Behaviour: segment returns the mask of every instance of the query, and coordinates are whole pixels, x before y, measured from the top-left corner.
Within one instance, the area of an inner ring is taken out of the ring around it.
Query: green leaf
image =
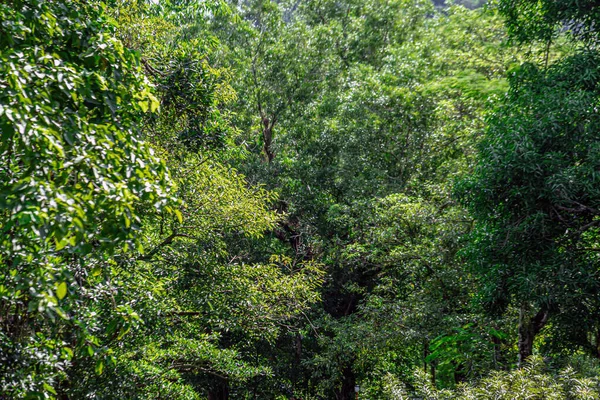
[[[67,284],[66,282],[62,282],[58,284],[57,289],[57,296],[60,301],[62,299],[66,296],[67,292]]]
[[[62,350],[62,354],[63,352],[64,357],[70,360],[73,356],[73,351],[71,348],[67,347],[63,347]]]
[[[147,112],[149,107],[148,106],[148,102],[145,100],[140,100],[142,101],[138,101],[138,105],[139,105],[143,112]]]
[[[65,320],[69,320],[70,318],[68,314],[61,308],[59,307],[55,307],[54,310],[61,318]]]
[[[64,238],[60,240],[56,239],[55,238],[56,250],[58,251],[63,249],[69,242],[69,240]]]
[[[117,339],[117,340],[121,340],[129,331],[131,327],[129,324],[126,324],[120,331],[118,336]]]
[[[43,386],[46,391],[51,393],[55,395],[57,395],[57,393],[55,389],[47,383],[44,383]]]
[[[182,214],[178,209],[174,209],[175,216],[176,216],[178,221],[180,222],[178,223],[183,223],[183,218]]]
[[[150,104],[150,110],[153,114],[154,113],[158,110],[160,103],[158,99],[152,94],[149,93],[148,96]]]
[[[102,375],[104,367],[104,361],[102,360],[98,360],[95,367],[95,371],[97,375]]]

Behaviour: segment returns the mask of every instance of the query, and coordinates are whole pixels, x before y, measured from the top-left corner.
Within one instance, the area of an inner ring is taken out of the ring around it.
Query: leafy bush
[[[454,390],[437,390],[430,382],[429,376],[420,370],[415,373],[415,388],[412,393],[393,376],[388,376],[386,380],[386,394],[388,399],[399,400],[419,398],[431,400],[466,400],[470,399],[485,400],[587,400],[600,399],[600,379],[596,377],[585,377],[575,371],[572,367],[568,367],[556,374],[550,372],[541,357],[535,356],[530,358],[524,368],[508,372],[502,371],[497,371],[473,385],[461,384]]]

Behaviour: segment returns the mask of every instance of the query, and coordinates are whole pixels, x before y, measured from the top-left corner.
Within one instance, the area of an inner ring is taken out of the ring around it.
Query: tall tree
[[[489,127],[479,149],[479,160],[475,175],[463,183],[464,204],[470,208],[478,222],[471,255],[473,265],[482,282],[482,298],[490,311],[502,313],[512,304],[519,310],[519,360],[521,364],[532,354],[536,335],[552,320],[554,328],[579,331],[583,325],[596,336],[597,293],[600,287],[595,276],[598,266],[596,241],[597,237],[599,194],[595,184],[599,160],[597,151],[600,141],[596,108],[598,100],[598,53],[591,45],[596,34],[592,26],[597,23],[598,7],[588,2],[523,1],[515,2],[500,2],[500,9],[506,16],[510,34],[520,41],[542,40],[547,46],[557,37],[559,29],[568,29],[574,40],[584,45],[573,55],[562,58],[547,67],[548,57],[542,65],[525,64],[511,72],[510,91],[505,103],[489,121]],[[581,319],[576,323],[567,316],[578,315]]]
[[[25,0],[1,3],[0,8],[0,128],[2,135],[0,146],[0,206],[2,236],[0,240],[0,382],[3,394],[11,398],[45,398],[54,394],[67,366],[87,361],[100,373],[111,353],[110,342],[104,339],[104,332],[111,327],[118,336],[137,315],[126,303],[120,283],[113,270],[117,257],[140,246],[141,208],[148,214],[160,211],[167,212],[169,179],[164,164],[157,159],[148,145],[139,139],[138,128],[144,112],[157,109],[158,103],[141,71],[136,56],[114,37],[114,27],[101,4],[97,2]]]
[[[497,14],[454,7],[439,15],[429,1],[399,1],[339,2],[322,1],[298,4],[282,2],[279,9],[261,2],[244,2],[248,28],[259,32],[237,36],[218,25],[219,38],[230,47],[231,55],[246,58],[246,68],[238,69],[241,95],[253,80],[250,46],[240,49],[241,38],[264,36],[262,54],[279,54],[279,58],[260,58],[260,75],[277,77],[283,67],[289,73],[316,65],[318,74],[301,80],[304,96],[295,99],[277,124],[276,156],[269,164],[260,161],[253,130],[240,134],[256,152],[239,165],[253,181],[262,182],[280,194],[279,207],[289,214],[272,235],[281,239],[280,250],[299,259],[315,259],[326,264],[327,271],[322,304],[309,314],[312,324],[303,331],[299,341],[285,343],[289,353],[301,347],[299,367],[286,369],[298,395],[319,392],[326,396],[343,399],[353,397],[355,383],[377,377],[395,361],[406,375],[411,365],[424,363],[423,341],[403,341],[397,338],[418,331],[412,338],[428,336],[430,341],[442,333],[442,320],[452,312],[439,317],[439,300],[412,305],[419,295],[409,296],[413,284],[431,294],[445,292],[433,284],[452,271],[459,275],[460,264],[453,259],[458,238],[468,224],[458,217],[448,230],[457,236],[435,243],[395,228],[403,218],[381,217],[383,204],[402,211],[401,198],[415,207],[406,207],[417,215],[432,215],[431,208],[440,208],[440,221],[456,212],[445,182],[468,164],[472,144],[482,128],[485,104],[503,94],[507,85],[500,77],[516,58],[514,49],[501,47],[506,33]],[[417,309],[438,322],[434,325],[411,320],[415,325],[402,330],[386,325],[385,341],[364,333],[378,326],[380,315],[375,306],[380,301],[391,308]],[[402,249],[390,256],[396,247],[381,239],[387,230],[399,233],[397,250],[414,240],[423,255],[412,259]],[[258,122],[255,106],[244,95],[239,99],[237,120]],[[281,19],[275,32],[269,32],[271,25],[261,25],[249,9],[273,13]],[[277,90],[267,91],[271,102],[280,101],[288,95],[285,79],[274,79]],[[417,223],[419,232],[433,232],[432,222],[425,217]],[[427,263],[429,251],[443,256],[443,261]],[[281,38],[289,38],[289,48],[278,44]],[[378,354],[369,355],[365,347],[378,349]],[[390,289],[390,281],[398,282],[397,292]],[[422,279],[431,279],[431,285],[416,283]],[[451,289],[445,295],[460,300]],[[368,345],[359,341],[369,337]],[[285,359],[295,360],[298,353]]]
[[[317,300],[321,274],[315,263],[301,263],[277,256],[254,262],[246,256],[245,242],[257,241],[279,221],[282,216],[269,208],[277,196],[261,187],[249,185],[243,176],[223,161],[240,153],[232,142],[237,132],[230,122],[227,106],[235,97],[227,68],[216,68],[211,62],[220,45],[204,29],[204,13],[209,9],[213,14],[228,12],[207,4],[205,9],[195,10],[196,4],[163,6],[125,2],[113,11],[120,23],[119,34],[128,45],[139,51],[144,69],[155,84],[161,107],[157,115],[144,121],[143,133],[169,168],[174,187],[172,194],[177,198],[173,214],[149,215],[142,232],[146,252],[120,258],[120,278],[127,283],[132,307],[136,309],[143,324],[132,325],[130,335],[119,338],[120,350],[115,354],[116,362],[100,376],[72,369],[70,378],[81,383],[69,393],[77,397],[96,395],[109,398],[206,398],[222,400],[251,393],[260,397],[262,388],[253,384],[273,375],[272,364],[258,353],[258,348],[272,349],[274,342],[294,326],[308,306]]]

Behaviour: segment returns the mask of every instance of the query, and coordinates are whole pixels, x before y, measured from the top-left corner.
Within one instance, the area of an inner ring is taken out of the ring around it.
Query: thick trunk
[[[298,333],[295,338],[294,353],[295,353],[293,369],[294,373],[292,379],[292,386],[294,390],[295,390],[298,383],[298,379],[301,375],[301,371],[302,349],[302,335]]]
[[[600,359],[600,329],[599,329],[596,334],[596,353],[596,357]]]
[[[427,372],[427,367],[428,363],[427,362],[427,358],[429,354],[429,343],[427,339],[426,338],[423,342],[423,370],[426,374]]]
[[[494,345],[494,351],[493,355],[494,369],[500,369],[505,370],[507,364],[505,355],[502,349],[503,347],[503,340],[497,337],[492,337],[492,341]]]
[[[276,121],[276,117],[274,117],[270,120],[266,117],[262,116],[263,128],[263,150],[267,159],[270,164],[275,156],[274,152],[272,148],[273,132],[273,128]]]
[[[519,368],[523,367],[526,361],[533,353],[533,345],[536,336],[547,323],[548,315],[548,311],[546,308],[542,308],[538,313],[531,317],[531,307],[527,304],[523,304],[520,309],[519,334],[518,345],[519,355],[518,364]]]
[[[214,389],[208,392],[208,400],[229,400],[229,395],[228,386],[225,382],[225,384]]]
[[[429,341],[426,339],[424,339],[423,344],[423,370],[426,374],[428,370],[428,365],[429,363],[431,379],[431,383],[435,388],[437,379],[436,374],[436,360],[432,360],[432,361],[428,363],[427,358],[430,354],[429,349]]]
[[[356,383],[356,380],[353,372],[350,367],[345,367],[343,371],[342,384],[341,388],[336,392],[336,400],[353,400],[355,396],[354,388]]]
[[[533,354],[533,343],[535,338],[535,334],[533,330],[532,324],[530,322],[530,318],[525,317],[520,323],[519,332],[518,347],[519,353],[518,366],[522,367],[527,359]]]

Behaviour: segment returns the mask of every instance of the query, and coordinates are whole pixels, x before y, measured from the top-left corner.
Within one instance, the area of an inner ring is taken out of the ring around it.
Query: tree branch
[[[140,260],[147,261],[149,260],[160,251],[160,249],[172,243],[175,239],[179,237],[183,237],[193,239],[197,239],[196,237],[183,233],[173,232],[173,233],[164,239],[164,240],[148,253],[137,259]]]

